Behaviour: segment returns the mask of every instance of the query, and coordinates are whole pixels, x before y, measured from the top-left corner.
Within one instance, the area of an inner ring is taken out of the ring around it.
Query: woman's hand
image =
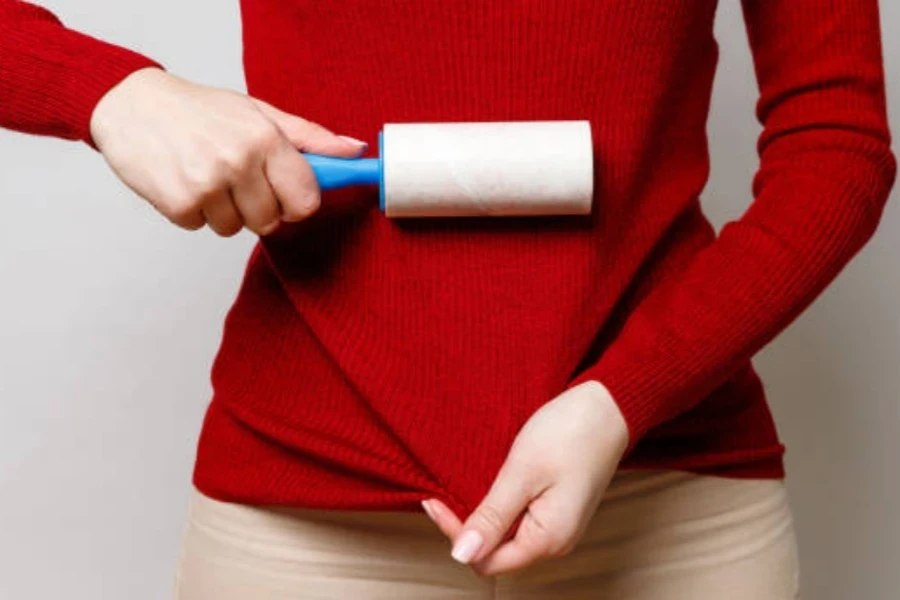
[[[245,226],[261,236],[272,232],[283,221],[302,221],[319,207],[319,189],[312,170],[297,150],[348,158],[357,156],[365,150],[365,143],[339,136],[316,124],[283,112],[263,102],[238,93],[195,84],[153,67],[134,72],[103,96],[91,116],[91,137],[119,178],[174,223],[186,229],[197,229],[206,224],[223,237],[233,235]]]
[[[447,506],[434,498],[423,502],[426,511],[444,533],[454,541],[453,557],[460,562],[472,564],[476,571],[484,575],[494,575],[522,568],[542,558],[563,555],[570,551],[582,535],[617,467],[628,444],[628,429],[621,413],[606,388],[595,381],[589,381],[568,390],[538,410],[527,422],[517,436],[506,460],[486,497],[463,525]],[[503,541],[511,527],[521,515],[522,519],[513,540]]]

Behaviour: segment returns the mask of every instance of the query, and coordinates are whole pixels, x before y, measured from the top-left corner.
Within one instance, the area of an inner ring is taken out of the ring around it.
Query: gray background
[[[157,600],[169,596],[183,520],[196,438],[209,392],[208,371],[253,238],[247,234],[225,241],[206,231],[190,234],[170,226],[114,178],[100,157],[81,145],[0,132],[0,436],[0,599]],[[892,599],[900,588],[900,482],[896,460],[900,457],[900,326],[900,207],[895,197],[874,240],[815,305],[757,358],[788,450],[789,485],[800,538],[805,597],[818,600]],[[142,2],[57,0],[44,2],[73,27],[142,50],[179,74],[212,85],[242,89],[238,3],[207,0]],[[759,129],[752,112],[757,94],[737,0],[722,0],[717,32],[723,52],[710,125],[714,175],[703,199],[715,223],[739,216],[750,200],[750,182],[757,163],[755,142]],[[884,0],[882,14],[892,115],[900,118],[900,2]]]

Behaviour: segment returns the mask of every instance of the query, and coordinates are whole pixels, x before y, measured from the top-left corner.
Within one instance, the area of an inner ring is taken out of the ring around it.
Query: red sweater
[[[712,32],[716,0],[623,2],[514,0],[401,1],[397,0],[243,0],[245,74],[250,94],[371,143],[385,122],[590,119],[595,147],[595,200],[591,217],[463,219],[390,221],[377,210],[376,189],[327,192],[317,216],[263,239],[250,259],[244,283],[227,319],[213,374],[214,393],[201,434],[194,481],[201,491],[219,499],[333,508],[418,510],[417,500],[436,495],[464,516],[482,499],[520,427],[537,408],[576,383],[595,378],[608,387],[624,414],[633,437],[622,466],[673,468],[738,477],[781,477],[783,450],[750,358],[808,305],[874,233],[895,175],[886,117],[877,0],[744,0],[744,11],[760,89],[761,159],[750,209],[715,235],[698,203],[709,172],[706,125],[718,51]],[[90,142],[87,122],[97,100],[131,70],[153,64],[150,59],[64,28],[50,13],[21,1],[0,0],[0,126]]]

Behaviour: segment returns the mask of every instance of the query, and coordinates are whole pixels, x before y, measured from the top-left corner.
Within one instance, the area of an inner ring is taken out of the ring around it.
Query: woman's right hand
[[[199,229],[206,223],[221,236],[232,236],[245,227],[262,236],[272,232],[283,221],[299,221],[311,215],[320,205],[319,189],[312,170],[299,151],[350,158],[365,152],[365,143],[336,135],[319,125],[281,111],[264,102],[235,92],[194,84],[155,67],[133,72],[105,95],[96,106],[90,122],[93,141],[120,179],[171,221],[186,229]]]

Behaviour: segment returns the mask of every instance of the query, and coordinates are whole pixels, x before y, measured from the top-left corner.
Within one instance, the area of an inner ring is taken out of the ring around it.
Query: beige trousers
[[[422,513],[338,511],[251,507],[218,502],[194,492],[177,577],[175,600],[270,600],[305,599],[388,600],[487,599],[546,600],[791,600],[799,598],[797,548],[784,481],[717,478],[676,471],[623,471],[617,474],[579,545],[569,554],[512,574],[486,579],[450,559],[450,543]]]

